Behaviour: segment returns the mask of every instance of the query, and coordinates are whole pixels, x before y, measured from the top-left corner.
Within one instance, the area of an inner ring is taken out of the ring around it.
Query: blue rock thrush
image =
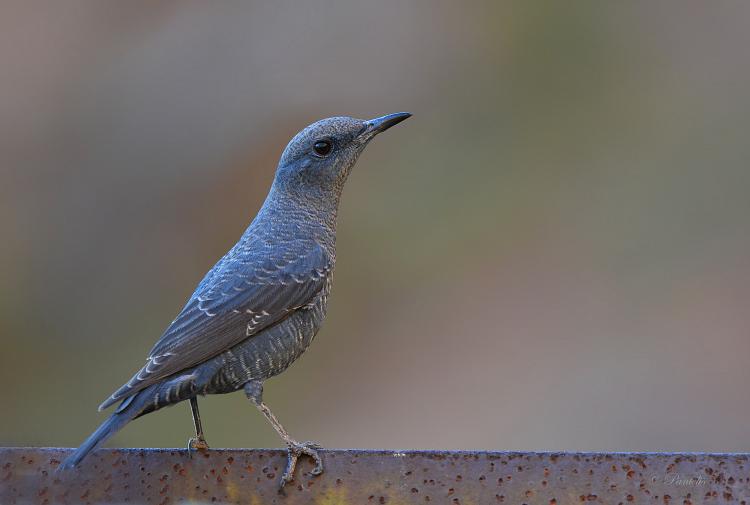
[[[303,454],[312,457],[316,464],[313,474],[318,476],[324,469],[316,444],[293,439],[262,400],[263,381],[281,373],[307,349],[324,320],[334,267],[337,212],[343,186],[359,155],[374,136],[409,117],[410,113],[396,113],[367,121],[344,117],[324,119],[309,126],[295,136],[283,152],[269,193],[260,211],[236,244],[205,276],[183,308],[152,349],[144,366],[125,384],[101,404],[99,411],[120,401],[115,411],[60,467],[67,468],[77,465],[84,457],[132,420],[161,408],[186,400],[190,401],[196,434],[189,442],[189,449],[207,449],[197,406],[197,395],[230,393],[241,389],[272,425],[288,447],[288,463],[279,483],[281,487],[293,479],[297,459]]]

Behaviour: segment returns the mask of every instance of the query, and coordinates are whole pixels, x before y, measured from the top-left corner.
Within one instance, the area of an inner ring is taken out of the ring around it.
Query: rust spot
[[[623,504],[652,503],[692,505],[694,500],[718,503],[741,502],[733,493],[747,484],[748,457],[743,455],[684,455],[664,455],[500,453],[421,453],[416,451],[394,456],[391,451],[370,452],[336,451],[323,456],[338,459],[321,478],[310,476],[307,461],[298,469],[298,482],[288,487],[292,494],[286,498],[289,504],[315,502],[334,486],[345,487],[350,503],[368,503],[365,484],[379,487],[387,503],[435,502],[464,503],[468,497],[477,498],[487,493],[488,472],[500,473],[495,482],[508,495],[497,493],[495,502],[560,505],[556,496],[563,489],[566,498],[572,490],[572,500],[583,498],[583,503],[605,502],[618,505],[618,494]],[[56,478],[51,456],[68,452],[54,449],[0,449],[0,503],[41,503],[48,498],[50,503],[81,503],[101,501],[157,504],[168,496],[169,504],[182,500],[212,501],[230,501],[228,489],[236,488],[244,499],[267,503],[276,500],[276,486],[281,469],[274,469],[283,459],[283,451],[211,451],[216,465],[195,457],[189,462],[184,451],[119,450],[101,451],[74,476],[74,486],[68,478]],[[672,497],[656,490],[650,476],[664,474],[667,468],[679,474],[703,475],[707,482],[694,499],[687,493],[688,489],[665,489],[680,495]],[[19,484],[19,466],[36,476],[33,485]],[[621,494],[638,490],[639,499]],[[372,495],[370,502],[377,504],[381,495]],[[242,471],[230,472],[234,461]],[[495,472],[497,465],[505,465],[505,472]],[[429,489],[443,497],[433,500]],[[263,471],[252,476],[257,464]],[[85,498],[73,498],[89,490]],[[644,465],[657,471],[643,471]],[[347,487],[342,483],[347,475]],[[355,459],[358,465],[348,464]]]

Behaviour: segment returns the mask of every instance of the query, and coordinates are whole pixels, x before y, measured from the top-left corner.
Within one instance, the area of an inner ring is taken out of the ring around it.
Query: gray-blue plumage
[[[290,448],[290,463],[281,484],[291,480],[297,455],[304,453],[319,458],[315,450],[293,440],[262,402],[262,381],[282,372],[307,349],[325,318],[327,301],[330,292],[335,261],[336,219],[341,192],[351,169],[367,143],[377,134],[409,117],[409,113],[398,113],[367,121],[344,117],[329,118],[310,125],[293,138],[282,155],[271,190],[258,214],[237,243],[204,277],[185,306],[152,349],[145,365],[125,384],[101,404],[100,410],[119,402],[117,409],[61,466],[74,467],[91,451],[131,420],[163,407],[202,395],[228,393],[244,388],[248,396],[272,423]]]

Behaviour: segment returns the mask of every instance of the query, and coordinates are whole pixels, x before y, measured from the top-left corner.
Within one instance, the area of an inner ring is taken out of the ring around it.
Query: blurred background
[[[565,2],[430,1],[200,2],[31,2],[12,0],[0,7],[0,380],[3,386],[0,444],[77,446],[104,418],[96,406],[142,365],[149,350],[207,270],[238,239],[266,196],[279,154],[293,134],[313,120],[338,114],[366,118],[407,109],[414,117],[371,143],[350,178],[341,205],[336,280],[326,323],[307,354],[284,374],[267,382],[265,399],[297,439],[314,439],[327,447],[547,450],[750,451],[750,166],[749,2]],[[207,440],[214,447],[280,447],[278,437],[240,392],[201,400]],[[193,430],[187,403],[138,419],[109,442],[113,446],[184,447]]]

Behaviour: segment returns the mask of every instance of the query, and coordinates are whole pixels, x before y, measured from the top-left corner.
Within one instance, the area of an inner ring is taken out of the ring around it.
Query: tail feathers
[[[134,402],[132,397],[125,400],[119,409],[107,419],[84,441],[82,445],[63,461],[58,469],[63,470],[69,469],[78,465],[90,452],[98,447],[125,426],[125,425],[139,414],[139,409],[132,407],[139,402]]]

